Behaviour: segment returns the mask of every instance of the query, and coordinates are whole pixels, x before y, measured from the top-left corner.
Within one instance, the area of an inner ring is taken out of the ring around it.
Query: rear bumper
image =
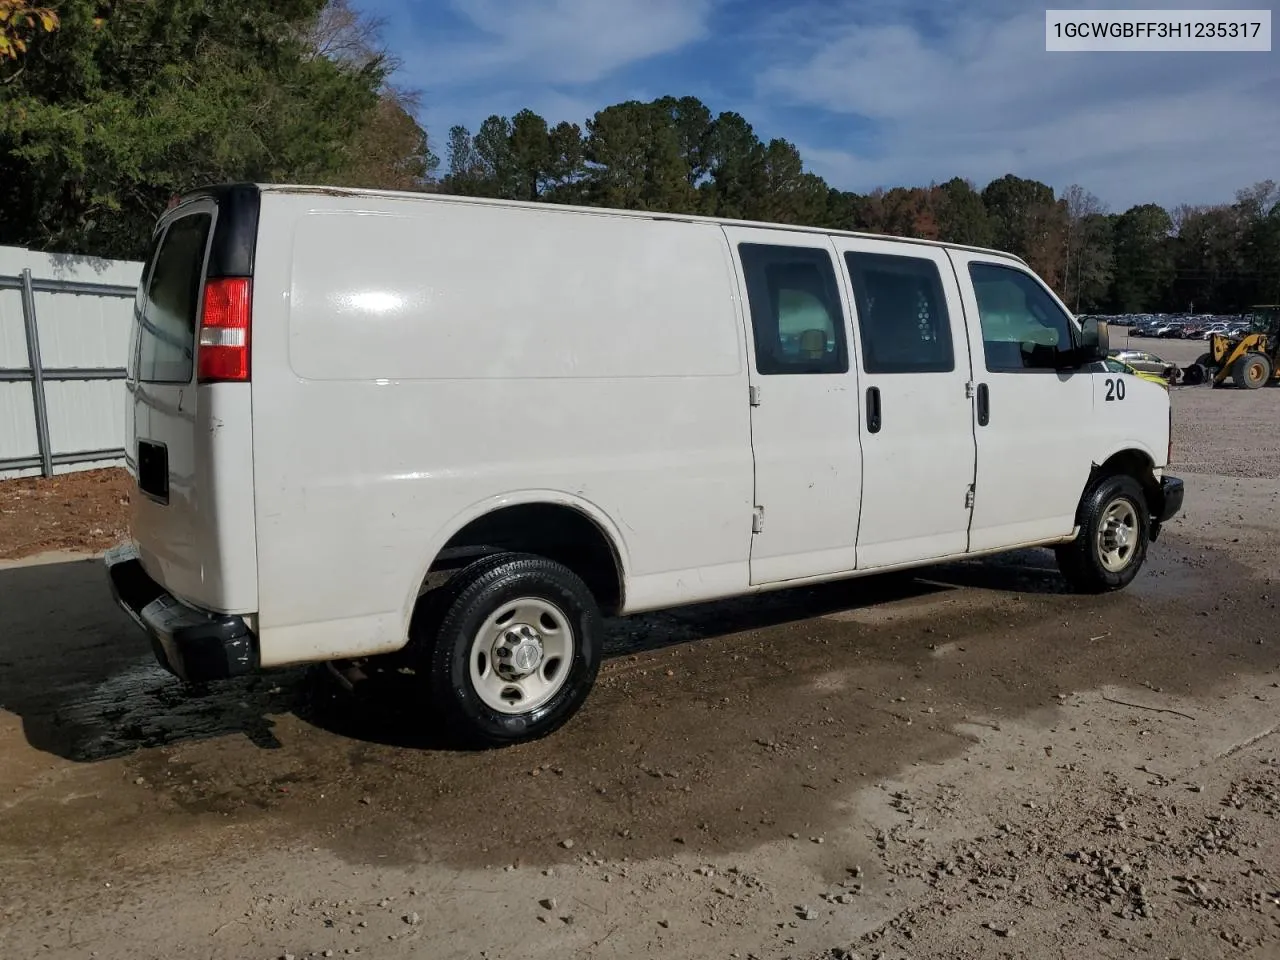
[[[108,551],[104,559],[112,593],[117,603],[148,634],[156,658],[164,668],[186,682],[199,683],[247,674],[258,670],[259,662],[256,639],[243,617],[206,613],[180,601],[149,576],[142,567],[137,550],[129,543]]]

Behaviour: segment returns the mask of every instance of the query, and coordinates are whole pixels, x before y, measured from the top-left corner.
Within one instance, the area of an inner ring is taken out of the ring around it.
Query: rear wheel
[[[1146,558],[1150,521],[1146,499],[1139,481],[1128,475],[1114,475],[1098,479],[1089,487],[1081,501],[1077,516],[1081,531],[1075,541],[1058,546],[1055,552],[1060,570],[1070,586],[1079,592],[1099,593],[1122,589],[1134,579]]]
[[[451,735],[469,746],[498,746],[541,738],[559,728],[581,707],[596,679],[600,658],[601,614],[594,598],[582,580],[568,568],[539,556],[509,553],[482,558],[455,574],[436,597],[428,596],[410,631],[420,674],[425,674],[436,709]]]
[[[1249,353],[1237,360],[1232,369],[1233,380],[1237,387],[1247,389],[1256,389],[1264,385],[1270,378],[1272,371],[1271,363],[1265,355],[1257,353]]]
[[[1193,363],[1182,370],[1180,381],[1181,385],[1200,385],[1205,381],[1207,374],[1204,366],[1198,363]]]

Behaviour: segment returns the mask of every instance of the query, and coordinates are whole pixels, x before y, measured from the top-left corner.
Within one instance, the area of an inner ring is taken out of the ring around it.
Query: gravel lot
[[[1175,461],[1189,483],[1186,513],[1166,528],[1138,582],[1120,595],[1082,599],[1064,594],[1047,554],[1038,551],[611,623],[608,660],[588,708],[556,737],[481,755],[445,751],[412,725],[412,699],[354,705],[302,670],[186,692],[153,665],[144,638],[112,606],[97,562],[62,553],[0,570],[0,929],[8,957],[35,958],[566,957],[910,958],[1097,957],[1263,958],[1280,956],[1280,653],[1275,629],[1280,523],[1280,454],[1273,432],[1280,392],[1175,388]],[[1180,361],[1198,345],[1159,341],[1154,351]]]

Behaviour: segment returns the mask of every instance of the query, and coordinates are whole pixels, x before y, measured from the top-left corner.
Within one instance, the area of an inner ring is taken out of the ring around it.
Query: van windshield
[[[137,380],[149,383],[189,383],[192,378],[195,330],[209,233],[212,219],[209,213],[196,213],[176,219],[168,228],[159,248],[138,319]]]

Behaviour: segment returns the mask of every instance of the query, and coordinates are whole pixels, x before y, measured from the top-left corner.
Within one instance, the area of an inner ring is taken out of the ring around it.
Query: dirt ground
[[[103,550],[119,541],[127,533],[129,500],[132,485],[123,470],[107,469],[62,474],[47,480],[40,478],[0,481],[0,559],[13,559],[56,550]]]
[[[414,723],[414,696],[353,703],[309,671],[289,671],[190,692],[155,667],[143,637],[111,604],[98,561],[63,553],[0,568],[0,954],[25,958],[426,958],[679,957],[769,958],[1280,958],[1280,639],[1275,628],[1280,560],[1280,448],[1253,436],[1277,418],[1280,392],[1174,388],[1176,469],[1188,479],[1187,512],[1164,530],[1141,577],[1121,595],[1082,599],[1064,593],[1048,553],[1037,551],[613,622],[600,683],[584,711],[559,733],[535,744],[477,754],[446,751]]]

